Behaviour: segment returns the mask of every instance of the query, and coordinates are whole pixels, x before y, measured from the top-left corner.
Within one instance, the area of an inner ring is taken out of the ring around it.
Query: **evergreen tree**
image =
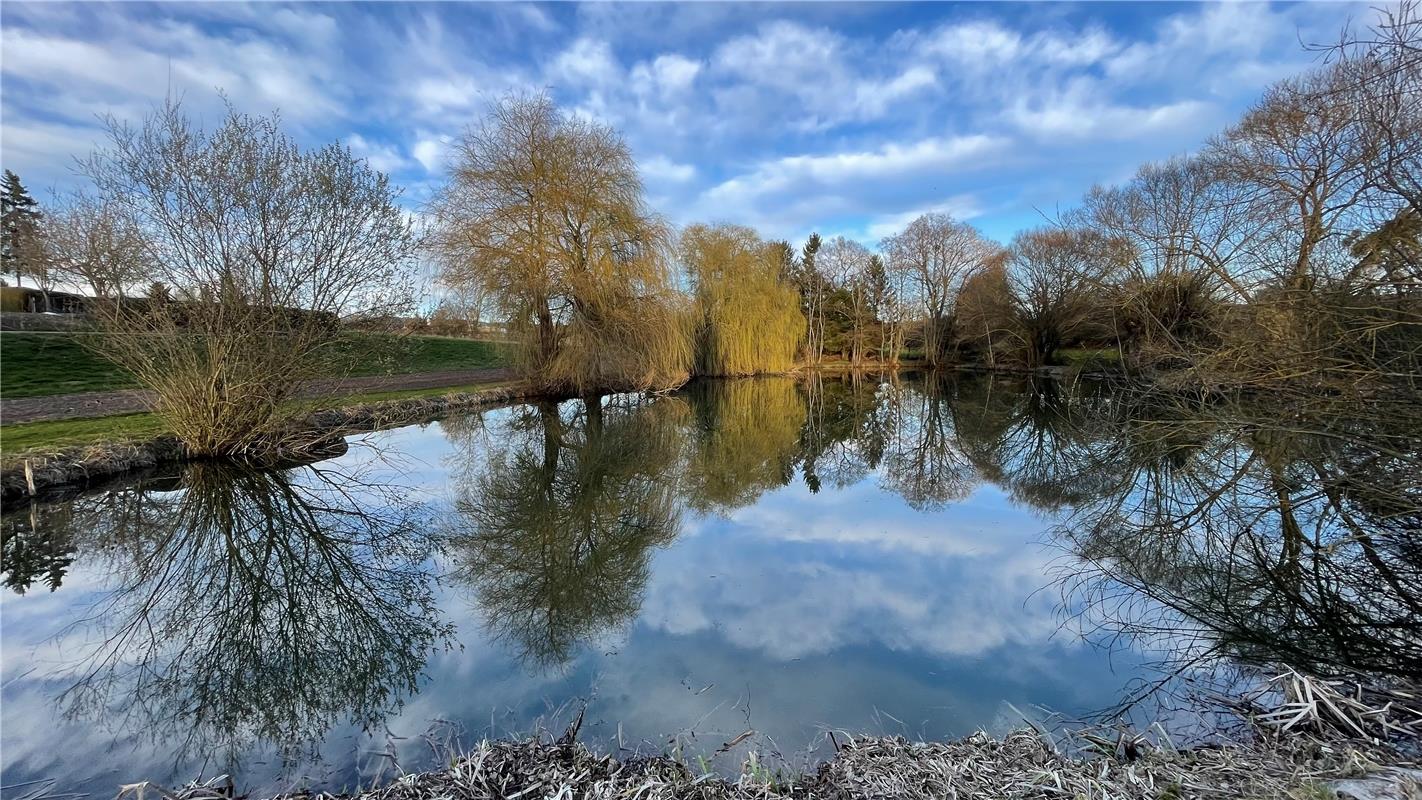
[[[810,361],[818,363],[822,355],[824,338],[823,308],[824,298],[823,287],[816,261],[816,257],[821,245],[821,238],[818,233],[812,233],[803,247],[801,261],[802,276],[799,283],[802,300],[802,310],[808,322],[807,353]]]
[[[43,268],[40,241],[40,213],[37,202],[31,197],[16,174],[9,170],[4,170],[4,186],[0,190],[0,235],[4,236],[0,244],[0,251],[3,255],[4,272],[15,274],[17,287],[23,274],[34,275]]]

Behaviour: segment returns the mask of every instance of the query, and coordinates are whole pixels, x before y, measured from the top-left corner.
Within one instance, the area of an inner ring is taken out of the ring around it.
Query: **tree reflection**
[[[413,510],[398,500],[395,491],[313,467],[262,473],[216,462],[199,462],[184,468],[177,491],[127,490],[71,500],[68,520],[84,525],[53,533],[83,538],[83,548],[108,567],[110,591],[61,638],[89,629],[98,634],[71,668],[72,685],[58,699],[66,714],[99,718],[129,731],[146,730],[176,742],[180,759],[192,749],[215,758],[264,741],[288,753],[319,740],[340,719],[372,725],[416,689],[416,678],[431,651],[450,631],[437,621],[427,561],[436,545]]]
[[[800,438],[801,467],[805,482],[812,492],[818,492],[825,480],[834,488],[843,488],[861,481],[883,461],[890,443],[896,420],[893,403],[881,395],[881,387],[887,394],[892,385],[881,385],[880,380],[855,372],[837,380],[827,380],[817,372],[807,378],[807,412]]]
[[[69,504],[40,506],[32,504],[21,513],[6,515],[0,519],[0,554],[3,558],[3,582],[6,587],[23,596],[36,582],[53,591],[59,588],[77,553],[77,547],[69,531],[72,527],[68,519],[71,513]]]
[[[132,492],[172,491],[180,485],[182,468],[172,467],[141,472],[113,483],[106,489],[86,492],[73,502],[57,500],[43,503],[29,503],[19,511],[0,515],[0,547],[3,551],[3,581],[5,586],[22,595],[38,582],[50,591],[59,589],[79,553],[79,539],[89,532],[106,527],[106,520],[116,507],[128,505]]]
[[[956,382],[952,405],[959,446],[979,472],[1005,490],[1013,499],[1045,512],[1055,513],[1111,490],[1119,478],[1120,451],[1117,437],[1124,422],[1110,397],[1085,386],[1070,391],[1053,380],[1007,381],[985,375]]]
[[[903,497],[911,507],[921,510],[937,509],[966,497],[980,481],[980,475],[959,443],[951,396],[955,384],[945,376],[930,374],[922,382],[909,387],[891,387],[885,398],[891,403],[894,435],[887,448],[881,485]]]
[[[565,663],[579,645],[627,623],[639,609],[652,549],[674,540],[680,521],[676,492],[677,462],[684,405],[672,397],[645,401],[617,397],[607,403],[595,398],[559,406],[548,401],[514,410],[504,429],[488,438],[485,452],[460,450],[458,460],[470,466],[457,490],[451,545],[459,576],[472,586],[488,624],[532,665],[544,667]]]
[[[1351,671],[1422,678],[1422,543],[1418,539],[1422,438],[1404,424],[1374,420],[1312,419],[1256,406],[1174,409],[1174,420],[1130,428],[1134,440],[1127,475],[1116,490],[1085,501],[1057,532],[1081,560],[1068,577],[1076,598],[1088,601],[1084,614],[1090,624],[1127,637],[1168,637],[1177,659],[1202,659],[1217,654],[1254,666],[1285,664],[1323,674]]]
[[[704,381],[691,384],[680,393],[692,410],[684,490],[689,507],[701,512],[723,512],[753,504],[766,491],[786,485],[793,479],[796,460],[800,455],[802,429],[807,423],[806,398],[794,381],[784,378],[760,378],[732,381]]]

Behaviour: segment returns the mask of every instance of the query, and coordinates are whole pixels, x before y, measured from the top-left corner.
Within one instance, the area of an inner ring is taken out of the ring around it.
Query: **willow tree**
[[[671,239],[669,227],[648,208],[635,162],[622,137],[612,128],[561,113],[547,94],[505,96],[455,145],[452,175],[431,206],[437,222],[434,240],[447,286],[477,288],[500,308],[523,347],[522,371],[530,378],[552,388],[586,391],[608,388],[663,388],[684,381],[691,354],[678,297],[672,289],[668,255]]]
[[[695,366],[698,373],[708,375],[746,375],[787,371],[794,366],[795,354],[805,334],[806,326],[795,287],[782,280],[784,246],[762,241],[752,229],[731,225],[692,225],[681,236],[681,257],[694,286]]]

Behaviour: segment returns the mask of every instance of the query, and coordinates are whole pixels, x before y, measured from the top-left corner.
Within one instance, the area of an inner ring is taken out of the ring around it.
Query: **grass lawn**
[[[43,396],[134,388],[135,384],[127,373],[83,346],[79,337],[102,336],[98,333],[0,332],[0,397],[11,398]],[[510,347],[503,343],[443,337],[391,337],[372,334],[352,334],[340,343],[338,353],[350,366],[341,374],[358,375],[403,374],[498,367],[506,366],[510,360]]]
[[[29,451],[51,451],[78,445],[148,438],[169,432],[161,417],[151,413],[137,413],[88,419],[49,421],[0,426],[0,453],[7,458]],[[351,405],[389,400],[425,397],[482,390],[507,385],[508,381],[492,381],[468,385],[423,389],[373,392],[329,399],[324,405]]]
[[[0,398],[27,397],[134,388],[134,383],[129,375],[117,366],[99,357],[80,343],[81,338],[99,335],[90,333],[0,332]]]
[[[149,438],[165,433],[167,429],[162,419],[150,412],[86,419],[49,421],[0,426],[0,452],[7,456],[27,451],[52,451],[75,445]]]

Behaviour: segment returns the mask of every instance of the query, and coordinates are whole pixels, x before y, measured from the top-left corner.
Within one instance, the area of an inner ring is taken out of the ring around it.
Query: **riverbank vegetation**
[[[192,456],[256,454],[294,444],[280,439],[295,430],[292,399],[311,379],[339,373],[348,363],[341,350],[343,317],[389,315],[410,304],[411,271],[419,243],[412,221],[396,203],[399,193],[386,177],[340,145],[304,150],[282,131],[278,117],[250,117],[231,107],[215,129],[204,130],[170,100],[135,125],[106,118],[107,144],[79,162],[79,171],[92,182],[94,195],[74,194],[42,217],[37,234],[5,245],[23,273],[67,275],[98,293],[88,309],[104,333],[79,339],[155,397],[155,411]],[[152,281],[145,298],[128,297],[139,277]]]
[[[50,420],[0,425],[0,469],[14,467],[17,459],[40,455],[78,446],[137,441],[173,433],[161,416],[151,412],[139,412],[80,419]],[[354,391],[344,395],[320,395],[300,406],[307,411],[394,400],[432,398],[481,391],[511,382],[492,380],[480,382],[430,388]]]

